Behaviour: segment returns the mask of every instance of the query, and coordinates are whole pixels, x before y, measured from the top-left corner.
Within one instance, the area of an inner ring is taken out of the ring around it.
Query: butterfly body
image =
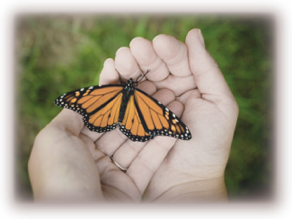
[[[130,78],[126,85],[127,86],[124,86],[122,93],[123,91],[123,99],[121,105],[119,116],[119,124],[121,124],[125,114],[125,109],[126,111],[127,104],[129,100],[130,96],[132,96],[134,93],[135,88],[133,83],[133,79],[131,78]]]
[[[152,139],[158,135],[165,136],[169,136],[185,140],[191,139],[191,134],[188,128],[181,122],[179,118],[161,103],[141,90],[135,87],[138,82],[134,81],[131,77],[126,84],[95,86],[84,88],[66,93],[62,95],[55,100],[55,104],[62,107],[70,109],[84,116],[84,123],[91,131],[100,132],[107,132],[115,129],[119,126],[120,131],[133,141],[138,141],[143,142]]]

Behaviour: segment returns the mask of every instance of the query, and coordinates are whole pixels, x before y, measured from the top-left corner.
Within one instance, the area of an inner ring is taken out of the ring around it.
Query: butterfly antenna
[[[138,83],[143,80],[144,77],[146,77],[146,73],[147,74],[151,71],[149,70],[148,70],[144,73],[140,73],[142,74],[138,76],[136,80],[136,83]]]

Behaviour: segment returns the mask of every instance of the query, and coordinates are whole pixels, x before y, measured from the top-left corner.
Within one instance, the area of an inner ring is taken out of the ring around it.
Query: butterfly
[[[92,86],[68,92],[62,95],[55,100],[55,104],[61,107],[70,109],[82,115],[85,126],[90,130],[101,133],[102,132],[107,132],[115,129],[119,126],[120,131],[127,136],[130,140],[143,142],[152,139],[156,136],[169,136],[184,140],[188,140],[192,138],[190,131],[182,121],[171,111],[161,103],[143,91],[135,87],[140,83],[139,76],[135,81],[131,78],[125,83],[120,84]]]

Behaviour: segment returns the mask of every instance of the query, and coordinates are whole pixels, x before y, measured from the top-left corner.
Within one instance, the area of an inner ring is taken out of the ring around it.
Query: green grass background
[[[273,172],[274,165],[273,152],[273,129],[272,122],[273,108],[272,101],[274,60],[273,54],[274,42],[274,18],[268,14],[256,15],[249,14],[243,15],[185,14],[93,14],[89,15],[73,14],[61,15],[43,14],[35,15],[18,15],[15,22],[15,67],[16,113],[16,159],[15,166],[16,174],[17,196],[22,199],[33,198],[27,168],[27,164],[34,139],[38,132],[57,115],[61,109],[53,104],[54,99],[61,94],[68,91],[91,85],[98,84],[99,76],[104,60],[109,57],[114,58],[116,50],[123,46],[128,46],[132,38],[140,36],[150,40],[162,33],[171,35],[184,42],[187,32],[193,28],[200,28],[204,36],[206,47],[210,53],[218,63],[239,105],[240,111],[229,160],[226,170],[226,181],[229,197],[234,200],[258,199],[267,200],[273,197],[273,187],[274,183]]]

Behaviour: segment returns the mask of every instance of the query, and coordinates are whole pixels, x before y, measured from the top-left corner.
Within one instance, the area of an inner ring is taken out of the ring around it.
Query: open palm
[[[148,142],[132,142],[118,130],[105,133],[99,133],[91,132],[83,125],[81,116],[69,110],[65,109],[37,136],[29,163],[29,170],[35,197],[44,198],[50,197],[57,198],[81,197],[102,200],[127,201],[140,201],[143,194],[148,201],[160,200],[165,201],[178,199],[183,194],[213,190],[224,188],[223,178],[238,113],[237,105],[221,73],[216,64],[206,51],[199,30],[195,29],[190,31],[186,39],[186,45],[172,37],[164,35],[160,35],[151,42],[141,38],[135,38],[130,44],[130,48],[122,48],[117,51],[115,61],[111,59],[106,59],[100,80],[101,84],[113,84],[118,82],[120,73],[126,79],[138,77],[144,71],[151,70],[147,75],[147,80],[139,84],[139,88],[152,95],[178,115],[191,131],[193,138],[189,141],[178,140],[174,138],[159,136]],[[122,172],[111,160],[111,156],[123,167],[128,169],[126,173]]]

